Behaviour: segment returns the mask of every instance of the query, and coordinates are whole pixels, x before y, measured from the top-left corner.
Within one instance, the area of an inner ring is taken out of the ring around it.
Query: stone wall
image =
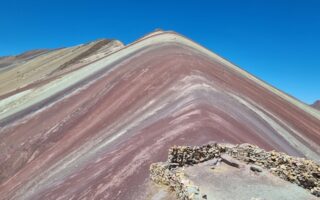
[[[296,157],[288,156],[287,154],[274,151],[270,151],[268,152],[253,145],[243,144],[227,149],[227,153],[233,157],[237,159],[245,162],[250,163],[269,169],[271,173],[285,180],[296,184],[306,189],[310,190],[310,192],[316,196],[320,197],[320,165],[314,161]]]
[[[198,187],[193,184],[188,180],[183,177],[183,173],[180,172],[179,168],[172,169],[172,167],[170,170],[170,165],[163,163],[155,163],[150,166],[151,178],[156,183],[168,186],[174,191],[175,191],[178,198],[184,200],[197,200],[202,198]]]
[[[221,154],[226,154],[249,164],[257,165],[269,170],[273,174],[285,180],[296,184],[308,190],[316,196],[320,197],[320,165],[313,161],[302,158],[293,157],[285,154],[273,151],[268,152],[256,146],[248,144],[235,145],[219,144],[216,143],[203,146],[194,147],[188,146],[175,146],[169,149],[168,162],[152,164],[150,168],[151,175],[151,179],[157,183],[158,183],[170,186],[177,194],[180,199],[206,199],[206,195],[202,194],[201,193],[198,188],[191,183],[186,183],[178,169],[184,166],[192,165],[216,158],[221,159]]]

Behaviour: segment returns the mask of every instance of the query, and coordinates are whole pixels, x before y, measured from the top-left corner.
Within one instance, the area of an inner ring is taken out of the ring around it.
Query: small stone
[[[319,197],[320,197],[320,187],[316,187],[312,189],[311,188],[311,193],[316,196]]]
[[[251,170],[255,172],[262,172],[262,168],[258,166],[254,165],[250,167],[250,171]]]
[[[239,168],[240,166],[239,162],[235,159],[227,155],[221,155],[222,162],[223,162],[233,167]]]
[[[284,165],[280,165],[280,168],[284,170],[286,169],[286,166]]]

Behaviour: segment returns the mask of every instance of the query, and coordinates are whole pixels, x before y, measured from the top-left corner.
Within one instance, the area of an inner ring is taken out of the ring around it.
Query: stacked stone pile
[[[227,153],[233,157],[239,160],[258,165],[265,168],[270,170],[274,174],[285,180],[295,183],[300,186],[311,191],[311,193],[319,197],[320,197],[320,165],[313,161],[302,158],[293,157],[286,154],[273,151],[268,152],[256,146],[248,144],[243,144],[227,149]]]
[[[236,159],[251,164],[263,167],[275,175],[285,180],[289,181],[309,190],[313,195],[320,197],[320,165],[313,161],[302,158],[298,158],[286,155],[286,154],[273,151],[268,152],[256,146],[248,144],[235,145],[221,144],[214,143],[199,147],[183,146],[175,146],[169,149],[168,161],[164,163],[158,163],[151,165],[151,179],[156,182],[167,185],[177,192],[180,199],[197,199],[198,197],[205,198],[205,194],[201,196],[199,191],[196,190],[190,193],[188,186],[184,185],[180,170],[178,169],[184,166],[197,164],[209,160],[216,158],[221,159],[222,154],[231,156]],[[189,198],[190,194],[193,194],[190,196],[197,196],[197,198]]]
[[[178,146],[180,147],[175,146],[169,149],[168,157],[168,161],[171,165],[171,167],[175,167],[177,166],[181,167],[187,165],[191,165],[203,162],[209,160],[210,160],[216,157],[220,157],[221,153],[225,152],[225,147],[221,145],[217,144],[207,144],[209,145],[201,146],[196,146],[192,147],[188,146]]]
[[[155,163],[150,166],[151,178],[156,183],[168,186],[174,191],[175,191],[178,198],[184,200],[199,200],[205,198],[205,196],[200,194],[199,188],[196,186],[190,181],[184,178],[183,174],[180,170],[179,168],[172,169],[172,167],[170,171],[170,165],[163,163]]]

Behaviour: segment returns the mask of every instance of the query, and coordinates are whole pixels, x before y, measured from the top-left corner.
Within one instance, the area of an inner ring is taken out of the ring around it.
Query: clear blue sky
[[[156,1],[122,0],[32,0],[0,0],[0,55],[7,55],[20,53],[26,50],[40,48],[53,48],[74,45],[101,38],[117,38],[125,43],[129,43],[156,28],[161,28],[165,30],[174,30],[192,39],[229,60],[265,81],[307,103],[311,103],[320,98],[320,1],[314,0],[264,0],[240,1],[222,0],[218,1],[210,0],[160,0]]]

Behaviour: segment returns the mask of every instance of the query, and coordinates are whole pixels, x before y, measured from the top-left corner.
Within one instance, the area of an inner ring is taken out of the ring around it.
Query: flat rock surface
[[[231,200],[235,199],[240,200],[300,200],[316,200],[318,198],[310,194],[310,192],[292,183],[283,180],[273,175],[264,169],[260,172],[255,172],[250,169],[251,166],[243,163],[239,168],[231,166],[223,162],[221,162],[216,166],[212,164],[212,161],[208,161],[203,163],[189,167],[186,167],[184,171],[186,179],[191,180],[195,185],[199,186],[200,192],[207,194],[207,200]]]
[[[132,199],[139,200],[177,200],[175,192],[171,191],[168,187],[156,184],[149,180],[147,180],[145,184],[144,184],[140,186],[144,188],[144,192],[142,189],[141,192],[138,194],[134,194],[136,195],[132,196]]]

